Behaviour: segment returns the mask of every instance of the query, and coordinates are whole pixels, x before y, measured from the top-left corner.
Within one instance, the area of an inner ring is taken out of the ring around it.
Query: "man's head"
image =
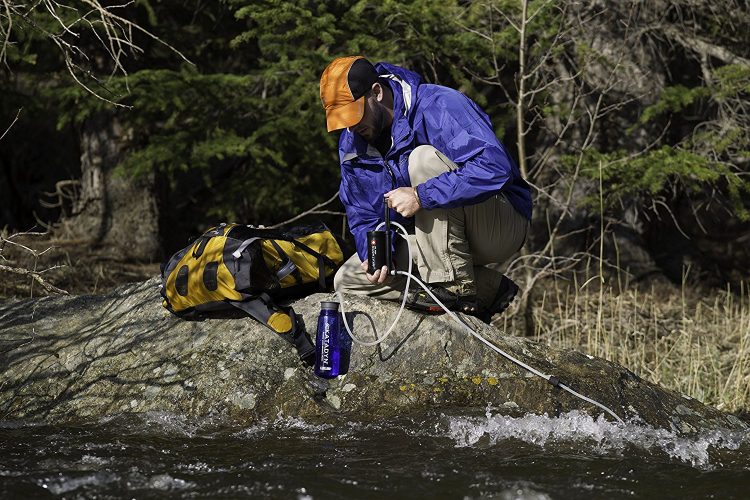
[[[389,131],[392,120],[392,95],[386,85],[381,85],[378,81],[378,75],[372,64],[362,56],[352,56],[336,59],[330,63],[321,76],[320,85],[320,94],[326,114],[328,132],[344,128],[350,128],[369,142],[374,142],[387,128]]]

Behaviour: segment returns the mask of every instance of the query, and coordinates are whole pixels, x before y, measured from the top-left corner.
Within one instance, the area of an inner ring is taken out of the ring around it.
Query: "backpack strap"
[[[339,266],[331,259],[329,257],[314,250],[308,246],[300,242],[295,239],[289,239],[290,243],[291,242],[297,247],[316,257],[321,260],[332,269],[334,270],[338,269]]]
[[[279,275],[279,280],[291,272],[298,284],[302,284],[302,279],[297,268],[288,256],[274,240],[286,241],[291,243],[299,249],[311,255],[317,259],[318,267],[318,279],[319,289],[324,292],[327,288],[326,283],[326,265],[335,271],[339,267],[335,262],[325,255],[320,253],[291,237],[277,237],[269,240],[281,257],[287,260],[293,266],[290,271],[286,272],[283,276]],[[287,268],[285,264],[279,272],[279,274]]]
[[[235,259],[241,258],[241,254],[245,251],[247,247],[255,241],[261,239],[260,237],[253,237],[243,240],[238,248],[232,254]]]
[[[243,311],[281,336],[287,341],[295,346],[300,359],[303,363],[309,366],[313,364],[314,360],[315,348],[302,327],[297,323],[295,311],[290,307],[277,306],[267,294],[261,293],[258,297],[243,301],[227,301],[233,306]]]
[[[326,265],[336,272],[339,266],[332,260],[328,257],[314,250],[308,246],[294,239],[290,238],[289,241],[298,248],[317,258],[318,262],[318,270],[319,274],[318,279],[319,286],[321,291],[326,290]]]
[[[278,243],[273,239],[269,239],[270,244],[272,245],[284,263],[276,274],[277,274],[277,279],[280,281],[291,273],[298,285],[302,285],[302,277],[296,265],[288,255],[284,251]]]

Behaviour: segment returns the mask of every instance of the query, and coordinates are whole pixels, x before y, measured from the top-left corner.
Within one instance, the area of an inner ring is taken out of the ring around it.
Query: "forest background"
[[[494,320],[502,330],[617,360],[640,374],[724,409],[743,412],[750,406],[750,301],[746,285],[750,271],[750,4],[743,0],[607,1],[286,1],[264,0],[102,2],[95,0],[22,2],[2,0],[0,19],[0,118],[0,258],[0,297],[11,298],[56,292],[98,293],[124,282],[157,275],[159,262],[217,221],[275,225],[308,213],[296,223],[319,218],[347,239],[348,235],[337,193],[339,177],[336,133],[328,134],[318,92],[319,75],[333,57],[355,54],[404,66],[421,74],[425,81],[460,89],[487,111],[500,137],[535,191],[531,239],[507,272],[523,286],[521,296],[507,314]]]

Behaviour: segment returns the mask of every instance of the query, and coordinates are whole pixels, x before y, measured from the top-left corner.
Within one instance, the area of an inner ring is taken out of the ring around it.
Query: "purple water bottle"
[[[325,301],[321,303],[321,309],[317,326],[315,362],[314,372],[318,377],[327,378],[335,378],[341,374],[341,356],[342,352],[341,333],[341,324],[338,311],[339,303]]]

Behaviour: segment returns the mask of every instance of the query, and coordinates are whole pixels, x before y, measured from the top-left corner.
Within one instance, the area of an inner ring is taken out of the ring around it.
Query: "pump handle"
[[[384,195],[384,214],[385,228],[384,228],[386,237],[385,238],[385,261],[388,268],[388,273],[391,275],[395,275],[396,271],[395,267],[392,261],[392,247],[390,223],[390,210],[388,206],[388,200]]]

